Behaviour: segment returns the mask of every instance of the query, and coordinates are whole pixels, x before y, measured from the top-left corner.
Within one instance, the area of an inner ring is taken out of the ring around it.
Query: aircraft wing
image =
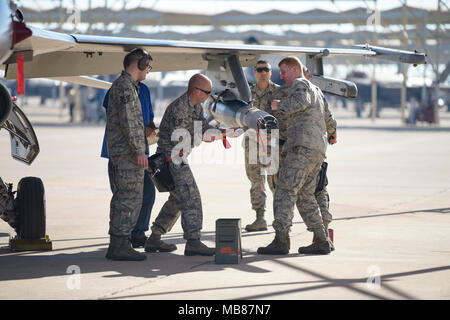
[[[154,72],[203,69],[207,69],[208,62],[222,56],[237,55],[242,66],[253,66],[261,54],[300,55],[304,54],[308,57],[319,57],[338,55],[353,55],[371,57],[387,58],[401,62],[417,64],[425,63],[425,55],[421,53],[390,50],[377,47],[347,48],[330,48],[308,47],[252,45],[162,40],[70,34],[66,34],[48,31],[33,27],[29,27],[32,31],[32,36],[15,45],[14,52],[2,66],[5,70],[5,78],[14,80],[17,76],[16,72],[17,52],[24,52],[24,78],[51,78],[114,74],[119,74],[123,68],[122,64],[124,55],[133,48],[140,47],[149,51],[154,60],[152,66]]]

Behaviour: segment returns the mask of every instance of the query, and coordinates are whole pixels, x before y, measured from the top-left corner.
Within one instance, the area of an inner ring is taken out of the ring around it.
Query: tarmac
[[[0,220],[0,299],[43,299],[70,300],[89,299],[226,300],[230,299],[271,300],[373,300],[450,299],[450,112],[441,113],[440,126],[421,125],[410,127],[400,123],[398,112],[382,111],[380,120],[358,119],[341,109],[335,112],[338,123],[338,143],[328,149],[328,174],[334,234],[335,251],[326,256],[298,255],[298,247],[311,243],[312,233],[308,232],[299,214],[295,211],[291,234],[291,249],[289,255],[269,256],[256,254],[257,248],[269,244],[274,237],[272,195],[267,186],[267,209],[268,231],[250,233],[242,229],[243,258],[239,264],[216,265],[214,257],[183,256],[185,243],[180,221],[162,239],[177,245],[178,249],[170,253],[147,253],[147,260],[142,262],[121,262],[104,259],[109,240],[108,234],[110,193],[107,172],[107,161],[99,157],[105,125],[64,124],[55,110],[34,108],[28,110],[40,143],[40,154],[30,167],[11,159],[9,136],[3,129],[0,135],[0,174],[4,181],[16,184],[24,176],[38,176],[43,180],[45,188],[47,223],[47,233],[53,244],[53,250],[44,252],[11,252],[7,245],[14,231],[6,222]],[[225,150],[220,142],[204,143],[193,151],[190,161],[202,197],[204,218],[202,241],[211,246],[215,246],[215,221],[221,218],[240,218],[242,227],[254,220],[249,197],[250,184],[245,174],[241,138],[230,140],[232,148]],[[168,193],[157,193],[151,217],[152,223],[167,198]]]

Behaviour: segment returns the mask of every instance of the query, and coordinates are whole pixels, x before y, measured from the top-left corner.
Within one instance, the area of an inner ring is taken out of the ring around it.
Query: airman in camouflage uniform
[[[327,229],[329,223],[332,221],[332,216],[329,210],[329,195],[326,187],[328,183],[326,175],[323,190],[315,190],[315,197],[320,209],[323,221]],[[276,117],[278,121],[279,133],[279,139],[280,151],[287,139],[287,129],[288,117],[279,111],[272,111],[269,104],[266,111]],[[336,137],[336,127],[337,125],[333,115],[330,111],[326,100],[323,96],[324,105],[325,121],[328,137]],[[287,85],[283,85],[274,92],[270,100],[281,99],[286,96],[289,88]],[[278,173],[273,175],[268,176],[268,180],[269,186],[273,186],[274,189],[277,184],[278,178]],[[286,153],[280,152],[279,158],[280,168],[284,160]],[[297,208],[299,208],[300,202],[298,199],[297,204]],[[309,226],[308,225],[308,230],[312,231]]]
[[[330,198],[327,189],[328,182],[327,175],[325,174],[323,186],[322,190],[318,187],[315,192],[315,196],[321,211],[323,223],[328,236],[328,226],[332,220],[332,215],[329,210],[329,206]],[[325,120],[327,131],[327,137],[328,143],[332,145],[337,143],[337,132],[336,134],[337,123],[329,109],[328,104],[324,96],[325,116]],[[306,67],[307,66],[303,66],[303,75],[307,80],[311,80],[311,75]],[[308,227],[309,232],[313,230]],[[332,244],[332,250],[334,250],[334,246]]]
[[[315,197],[318,203],[321,212],[322,218],[326,232],[328,233],[328,226],[332,221],[332,215],[329,209],[329,205],[330,199],[327,189],[328,181],[326,174],[322,190],[317,188],[315,192]],[[325,121],[327,133],[327,139],[330,144],[336,143],[337,136],[336,129],[337,126],[336,121],[333,116],[329,109],[328,104],[325,98],[323,96],[325,115]],[[310,226],[308,226],[308,230],[312,230]],[[297,207],[299,205],[297,202]],[[334,249],[334,247],[331,248]]]
[[[169,168],[175,184],[175,189],[171,191],[168,199],[161,209],[152,226],[152,233],[146,244],[145,250],[149,252],[164,251],[172,251],[176,249],[176,245],[171,245],[161,241],[161,236],[170,230],[180,215],[184,236],[187,241],[185,249],[185,255],[211,255],[215,254],[215,248],[209,248],[200,241],[203,217],[200,193],[189,165],[185,160],[191,148],[202,141],[202,137],[195,136],[194,129],[197,125],[202,135],[209,129],[215,129],[205,121],[201,104],[207,99],[211,91],[211,81],[206,77],[200,74],[196,74],[189,80],[188,91],[171,103],[167,108],[160,123],[157,153],[164,153],[167,158],[172,158],[169,162]],[[189,143],[182,150],[176,149],[180,142],[172,137],[178,132],[184,134],[182,142]],[[182,162],[178,156],[182,151]]]
[[[9,200],[8,190],[6,185],[0,177],[0,216],[6,212],[7,207]]]
[[[106,258],[114,260],[145,260],[147,256],[132,249],[128,238],[136,223],[141,208],[143,192],[144,170],[148,164],[145,152],[148,147],[145,135],[145,131],[140,101],[138,95],[138,82],[144,80],[151,67],[151,56],[142,49],[136,49],[125,56],[124,63],[124,69],[119,78],[115,80],[110,89],[107,113],[106,132],[107,148],[114,171],[114,189],[110,207],[110,226],[109,233],[111,238]]]
[[[244,140],[245,160],[245,168],[247,176],[251,183],[250,196],[252,207],[256,212],[256,219],[253,223],[246,226],[246,231],[258,231],[267,230],[267,224],[264,218],[266,197],[265,190],[265,181],[264,168],[266,165],[258,161],[259,151],[260,146],[259,143],[254,143],[257,147],[253,149],[249,145],[254,142],[248,139],[257,138],[256,134],[246,135]],[[264,60],[259,60],[255,67],[254,73],[257,83],[251,86],[252,100],[252,107],[265,110],[270,97],[279,86],[270,81],[271,73],[271,68],[269,63]],[[268,144],[265,151],[269,155],[271,151]],[[269,187],[273,193],[275,191],[269,182]],[[268,183],[270,180],[271,175],[267,175]],[[250,148],[252,153],[250,156]]]
[[[277,234],[272,243],[267,246],[258,249],[259,254],[285,254],[289,252],[290,244],[288,232],[292,222],[294,208],[297,202],[299,211],[306,225],[312,228],[317,240],[311,246],[299,248],[299,253],[322,254],[328,254],[331,250],[331,244],[325,231],[319,207],[314,195],[317,184],[317,180],[321,165],[325,157],[327,142],[327,135],[325,121],[325,104],[323,95],[320,89],[302,77],[302,64],[296,57],[287,57],[280,62],[279,66],[282,79],[286,80],[287,90],[287,95],[279,100],[274,100],[271,105],[272,109],[280,113],[284,119],[288,119],[286,140],[282,148],[283,160],[279,172],[274,197],[274,219],[273,226]]]

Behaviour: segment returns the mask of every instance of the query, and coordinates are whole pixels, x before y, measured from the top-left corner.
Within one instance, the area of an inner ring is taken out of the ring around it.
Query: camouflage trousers
[[[325,176],[324,188],[320,191],[316,191],[314,194],[317,202],[319,206],[323,221],[327,221],[329,224],[332,220],[332,215],[329,209],[329,205],[330,201],[329,195],[327,191],[328,180]],[[268,175],[267,177],[268,183],[273,193],[276,186],[278,182],[278,173],[273,175]],[[279,158],[280,164],[280,168],[283,162],[286,155],[285,153],[280,153]],[[296,205],[299,211],[301,206],[300,199],[299,195],[297,200]],[[307,225],[308,229],[311,227]],[[316,182],[318,183],[319,178]]]
[[[265,208],[266,204],[265,182],[266,178],[265,168],[268,166],[260,162],[258,156],[260,145],[256,148],[252,149],[252,154],[250,154],[250,148],[247,139],[244,143],[245,157],[245,168],[246,174],[248,178],[251,183],[250,194],[250,198],[253,210]],[[271,175],[267,175],[267,179],[270,190],[274,192],[275,188],[273,184],[273,180],[271,179]],[[269,145],[267,145],[266,150],[267,154],[270,154],[271,150]]]
[[[325,176],[324,186],[322,190],[320,191],[316,191],[315,193],[315,197],[319,206],[321,213],[323,221],[325,221],[329,223],[332,221],[332,215],[329,209],[329,205],[330,201],[329,195],[327,191],[328,180]],[[297,202],[297,206],[298,208],[298,204]]]
[[[273,226],[276,231],[288,231],[292,223],[294,206],[296,205],[305,224],[310,228],[314,228],[323,224],[319,207],[314,194],[316,189],[318,176],[324,157],[319,151],[297,146],[288,151],[284,160],[281,165],[275,190],[273,208],[274,206],[274,219]]]
[[[138,166],[134,157],[128,156],[119,156],[110,158],[114,174],[114,188],[110,206],[110,223],[109,234],[117,236],[129,236],[136,224],[142,204],[143,192],[144,170]]]
[[[184,233],[184,239],[189,240],[193,240],[200,239],[203,220],[202,206],[200,193],[191,170],[188,164],[176,165],[170,162],[169,166],[175,185],[175,189],[171,191],[168,199],[162,207],[151,228],[153,233],[158,234],[164,234],[170,231],[181,214],[181,222]]]
[[[0,177],[0,215],[2,214],[6,211],[9,198],[8,191],[6,184],[5,185],[3,181]]]

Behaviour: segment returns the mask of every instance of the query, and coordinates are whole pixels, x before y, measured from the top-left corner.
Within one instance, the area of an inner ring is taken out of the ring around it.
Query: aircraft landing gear
[[[29,251],[52,250],[52,243],[49,238],[45,233],[46,226],[45,195],[44,185],[41,179],[36,177],[25,177],[20,180],[16,192],[12,191],[12,184],[7,184],[7,199],[5,196],[5,185],[0,178],[0,183],[4,185],[0,187],[3,191],[3,197],[6,209],[0,216],[4,220],[10,224],[15,230],[17,234],[14,238],[11,238],[9,243],[11,251]],[[14,193],[16,193],[16,197],[14,200]]]

